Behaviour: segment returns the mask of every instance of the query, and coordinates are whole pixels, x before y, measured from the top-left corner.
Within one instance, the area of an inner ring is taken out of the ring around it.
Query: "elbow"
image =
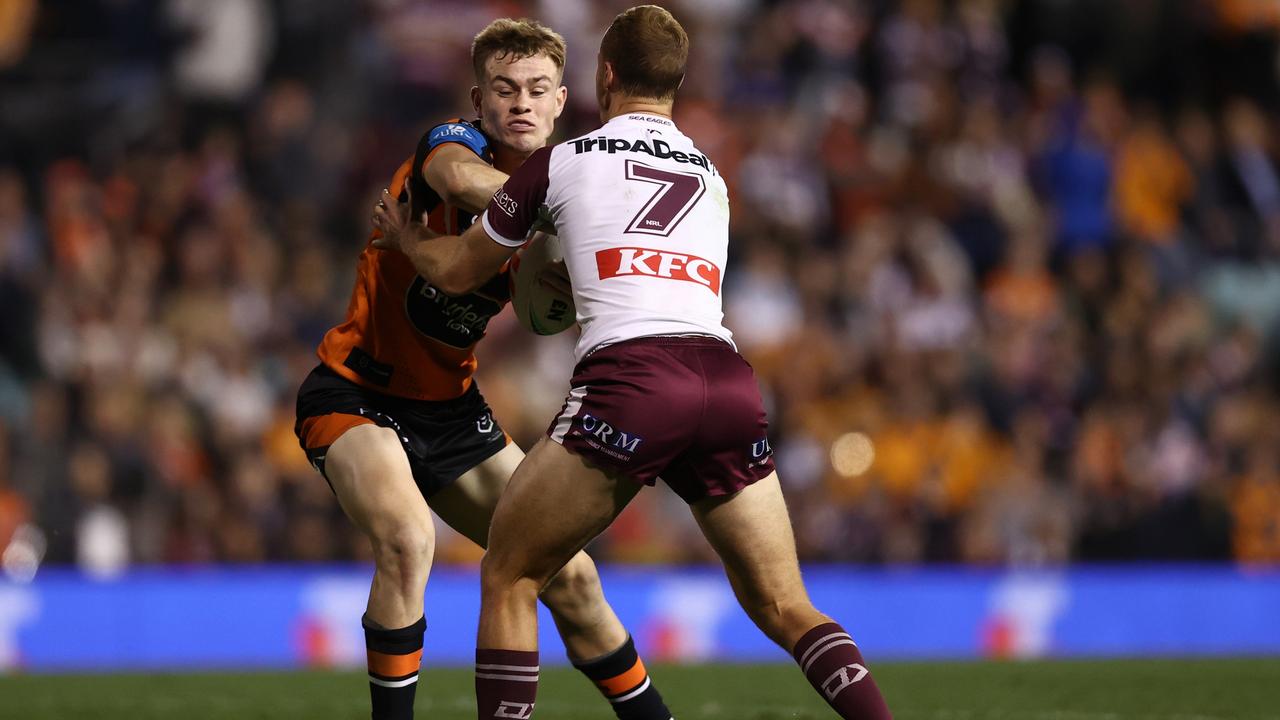
[[[480,287],[481,283],[476,281],[472,274],[466,272],[461,268],[455,268],[438,274],[434,279],[433,284],[442,292],[451,296],[459,296],[467,294],[476,290]]]
[[[470,187],[468,180],[463,173],[454,168],[446,171],[441,177],[441,186],[438,191],[444,203],[456,206],[460,206],[463,202]]]
[[[458,206],[461,198],[461,188],[451,185],[445,185],[438,193],[443,203],[454,206]]]

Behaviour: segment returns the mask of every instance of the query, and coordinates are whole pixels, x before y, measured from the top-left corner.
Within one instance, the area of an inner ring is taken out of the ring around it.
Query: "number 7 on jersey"
[[[652,197],[630,222],[625,232],[663,236],[668,236],[695,205],[705,192],[705,182],[700,174],[689,172],[683,172],[661,169],[633,160],[627,160],[625,164],[626,179],[653,184],[659,186]]]

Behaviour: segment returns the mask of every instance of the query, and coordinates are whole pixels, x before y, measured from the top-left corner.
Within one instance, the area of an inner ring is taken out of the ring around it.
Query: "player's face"
[[[546,54],[516,59],[490,57],[486,63],[484,84],[473,89],[473,103],[482,120],[484,129],[496,142],[518,152],[529,153],[545,145],[553,131],[555,119],[562,113],[568,90],[560,84],[561,72]]]

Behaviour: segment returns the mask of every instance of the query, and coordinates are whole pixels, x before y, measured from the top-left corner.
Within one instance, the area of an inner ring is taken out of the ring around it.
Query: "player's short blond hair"
[[[474,71],[477,84],[486,82],[485,67],[490,58],[518,60],[544,54],[554,63],[558,71],[562,73],[566,59],[566,45],[562,36],[536,20],[503,18],[494,21],[474,37],[471,50]]]
[[[618,15],[605,33],[600,49],[602,59],[611,63],[621,90],[630,96],[666,100],[673,99],[685,75],[689,48],[689,38],[680,23],[665,9],[654,5],[645,5],[631,8]]]

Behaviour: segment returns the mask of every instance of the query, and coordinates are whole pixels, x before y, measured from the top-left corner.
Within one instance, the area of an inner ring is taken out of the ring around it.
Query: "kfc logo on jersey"
[[[500,188],[494,195],[494,203],[505,213],[511,217],[515,217],[518,204],[515,199],[510,196],[504,189]]]
[[[721,271],[719,267],[705,259],[692,255],[634,247],[622,247],[598,251],[595,255],[600,280],[624,276],[647,276],[692,282],[703,285],[718,296],[721,283]]]

